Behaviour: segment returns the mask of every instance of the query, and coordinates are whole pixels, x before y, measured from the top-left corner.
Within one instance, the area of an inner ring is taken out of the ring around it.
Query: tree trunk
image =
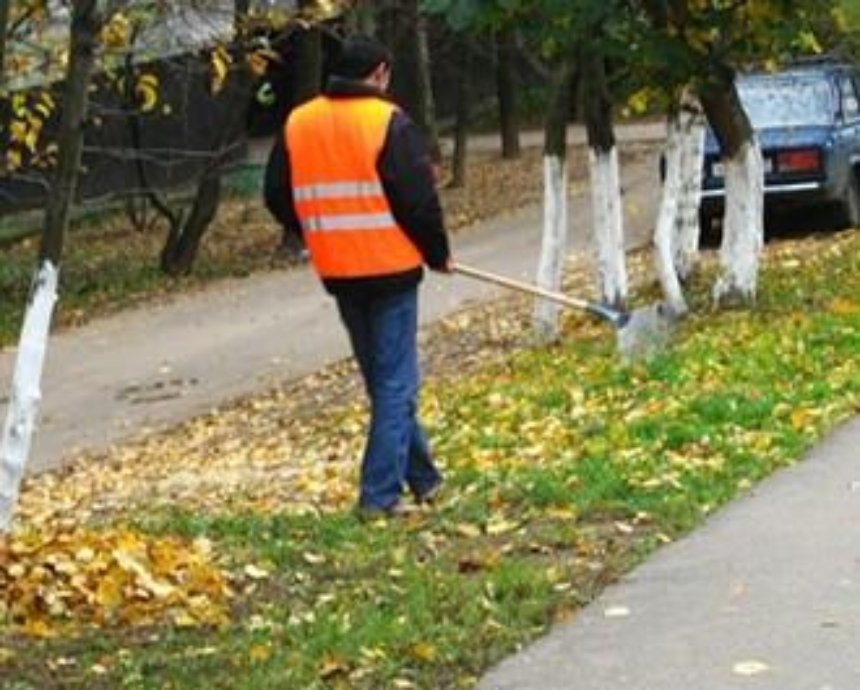
[[[667,305],[674,316],[681,316],[687,313],[688,308],[675,267],[675,232],[679,214],[681,190],[683,143],[684,135],[680,119],[680,111],[675,110],[668,116],[666,142],[664,148],[665,172],[663,182],[662,195],[654,234],[655,262],[658,276]]]
[[[435,117],[435,102],[432,85],[432,64],[430,54],[427,31],[427,17],[419,10],[419,3],[414,1],[417,60],[417,76],[420,99],[420,122],[426,134],[429,148],[434,162],[439,163],[442,157],[437,125]]]
[[[726,209],[723,227],[723,236],[720,251],[720,275],[713,288],[712,295],[715,303],[737,304],[751,302],[755,299],[760,256],[764,240],[763,217],[763,160],[758,143],[753,139],[726,161]]]
[[[7,40],[7,33],[9,25],[10,0],[0,0],[0,85],[5,86],[6,82],[5,63],[5,59]]]
[[[725,67],[711,82],[704,85],[700,94],[700,99],[709,122],[719,142],[726,171],[725,181],[726,205],[720,254],[720,274],[713,288],[712,295],[716,303],[747,303],[755,299],[759,261],[764,239],[763,164],[761,152],[752,127],[739,99],[732,71]]]
[[[502,156],[506,159],[518,158],[520,154],[519,125],[518,121],[516,96],[517,88],[514,57],[516,48],[514,38],[514,32],[510,29],[502,29],[496,34],[497,56],[497,88],[501,139],[502,143]]]
[[[680,167],[681,171],[680,192],[675,228],[674,257],[675,269],[681,281],[685,282],[691,278],[698,255],[700,239],[700,216],[701,188],[703,172],[705,129],[704,117],[699,103],[686,95],[682,98],[680,121],[683,137],[681,143]]]
[[[95,59],[95,48],[100,21],[97,9],[97,0],[79,0],[73,4],[70,37],[70,54],[63,93],[58,139],[59,156],[51,195],[47,203],[38,267],[33,283],[19,343],[6,420],[0,445],[0,531],[8,531],[28,457],[38,412],[43,364],[56,296],[58,272],[71,205],[75,199],[84,137],[84,125],[88,109],[88,92]]]
[[[176,277],[189,274],[193,267],[203,236],[214,218],[220,202],[221,190],[220,171],[216,170],[205,176],[198,185],[190,213],[186,217],[179,232],[171,232],[161,254],[160,267],[166,274]]]
[[[230,157],[233,146],[244,138],[247,109],[250,100],[253,81],[245,63],[245,20],[248,4],[247,0],[237,0],[234,4],[237,55],[235,59],[236,71],[229,77],[222,97],[231,99],[234,107],[225,109],[230,114],[220,128],[221,136],[211,160],[204,170],[198,183],[190,213],[175,216],[180,221],[171,225],[160,258],[160,269],[169,275],[178,276],[190,273],[196,259],[203,236],[216,215],[221,195],[221,176],[225,162]]]
[[[580,103],[586,126],[589,148],[590,181],[593,215],[593,242],[599,290],[603,301],[617,308],[623,308],[627,300],[627,278],[625,258],[622,206],[618,156],[612,121],[612,105],[605,72],[605,59],[592,45],[582,51],[580,83]]]
[[[544,180],[543,233],[536,282],[542,288],[553,291],[560,291],[562,282],[568,239],[567,186],[566,153],[567,146],[566,135],[572,97],[571,90],[572,64],[566,59],[558,68],[553,84],[545,127],[545,141],[543,162]],[[533,327],[538,337],[545,341],[551,341],[558,338],[559,305],[547,300],[537,299],[533,314]]]
[[[441,152],[436,121],[431,75],[431,64],[427,33],[427,20],[420,8],[420,0],[397,0],[395,12],[387,11],[382,15],[383,33],[386,42],[395,53],[392,90],[395,97],[425,134],[433,163],[441,162]]]
[[[699,208],[703,158],[704,128],[701,112],[689,98],[685,98],[679,105],[670,112],[667,123],[667,138],[664,152],[665,171],[661,201],[654,237],[656,267],[667,305],[676,317],[686,315],[688,307],[682,291],[681,282],[690,278],[698,251],[699,235]]]
[[[375,9],[368,3],[354,3],[346,17],[348,29],[350,34],[361,34],[369,36],[375,36],[377,31],[377,25],[375,13]]]
[[[320,93],[322,78],[322,35],[319,29],[310,28],[300,31],[297,39],[295,63],[292,65],[294,77],[293,88],[293,107],[313,98]]]
[[[0,0],[0,93],[5,95],[8,81],[5,69],[5,57],[7,48],[8,40],[10,9],[11,4],[10,0]],[[0,150],[6,150],[9,145],[9,120],[0,122]]]
[[[472,56],[468,36],[459,36],[457,41],[460,61],[458,68],[456,103],[456,115],[452,172],[451,187],[456,188],[466,186],[466,170],[471,98],[471,72]]]
[[[671,246],[672,261],[676,275],[684,282],[691,276],[698,252],[700,231],[699,213],[704,146],[704,124],[700,105],[686,88],[680,95],[680,107],[677,124],[680,128],[678,163],[679,169],[677,197],[674,201],[667,200],[665,188],[663,202],[672,204],[675,218]],[[655,28],[662,32],[669,31],[670,12],[681,26],[685,26],[691,17],[686,1],[667,3],[663,0],[643,0],[642,5]],[[655,234],[661,238],[669,229],[659,226]],[[668,265],[661,270],[669,271]],[[661,205],[661,219],[664,210]]]

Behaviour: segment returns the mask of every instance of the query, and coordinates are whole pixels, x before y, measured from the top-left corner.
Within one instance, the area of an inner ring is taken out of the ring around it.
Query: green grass
[[[855,0],[841,0],[841,8],[845,15],[850,31],[855,32],[860,32],[860,4]]]
[[[454,383],[430,383],[426,395],[431,436],[448,478],[447,499],[435,510],[407,522],[364,524],[346,512],[318,516],[249,512],[208,515],[181,509],[136,512],[125,518],[137,529],[156,535],[207,536],[233,573],[250,563],[272,572],[263,582],[236,581],[237,597],[231,624],[221,630],[172,629],[84,631],[79,638],[34,642],[9,634],[0,644],[17,651],[7,667],[19,688],[49,687],[54,680],[47,661],[74,655],[75,667],[62,673],[69,687],[193,688],[204,678],[211,688],[470,688],[482,671],[588,601],[664,541],[678,537],[761,478],[794,461],[831,427],[860,409],[860,240],[856,234],[836,251],[802,249],[804,262],[777,259],[764,272],[756,311],[710,312],[703,280],[692,288],[698,311],[678,332],[673,349],[650,361],[624,366],[614,355],[609,339],[588,340],[569,333],[562,346],[527,350]]]

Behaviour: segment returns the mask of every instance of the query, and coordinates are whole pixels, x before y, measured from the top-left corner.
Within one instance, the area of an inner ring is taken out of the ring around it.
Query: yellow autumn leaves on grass
[[[226,624],[232,591],[228,577],[214,562],[209,541],[202,539],[189,543],[174,537],[151,537],[123,528],[112,528],[99,531],[80,527],[11,535],[0,542],[0,621],[6,621],[13,629],[33,636],[49,636],[87,625],[137,625],[167,622],[179,626]]]

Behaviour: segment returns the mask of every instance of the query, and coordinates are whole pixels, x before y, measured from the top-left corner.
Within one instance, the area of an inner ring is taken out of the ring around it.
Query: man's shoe
[[[415,501],[419,504],[423,504],[432,505],[436,503],[439,498],[442,488],[443,482],[440,480],[425,491],[419,492],[415,492]]]
[[[364,505],[359,504],[355,510],[357,517],[361,520],[367,522],[392,518],[399,518],[406,517],[415,511],[406,506],[399,500],[390,506],[383,508],[378,506]]]

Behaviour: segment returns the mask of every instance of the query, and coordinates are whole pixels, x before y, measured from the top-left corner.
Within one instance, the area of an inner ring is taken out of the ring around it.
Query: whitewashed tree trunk
[[[35,427],[41,395],[40,384],[50,325],[57,296],[58,271],[51,262],[46,260],[42,264],[35,277],[24,320],[17,353],[11,391],[3,433],[0,443],[0,533],[9,530]]]
[[[704,118],[695,103],[685,103],[668,119],[665,152],[665,177],[654,239],[656,268],[667,306],[676,317],[687,313],[688,306],[684,297],[681,283],[692,275],[698,250],[700,229],[699,224],[699,211],[704,150]]]
[[[763,215],[763,160],[757,140],[753,137],[738,150],[737,154],[725,162],[726,209],[723,226],[723,236],[720,252],[720,274],[713,288],[712,294],[715,302],[732,301],[751,301],[755,298],[760,255],[764,238]]]
[[[552,155],[545,155],[543,161],[544,189],[544,212],[542,241],[536,281],[539,286],[547,290],[560,291],[562,282],[568,237],[567,186],[567,173],[565,161],[560,157]],[[558,336],[559,305],[544,299],[538,299],[535,304],[533,319],[533,326],[539,337],[545,340],[555,340]]]
[[[688,308],[675,267],[676,241],[676,230],[680,221],[680,200],[682,192],[682,173],[684,141],[685,137],[679,113],[671,115],[668,121],[666,143],[664,148],[665,170],[661,200],[654,234],[655,262],[658,276],[665,298],[666,305],[675,316],[681,316],[687,313]]]
[[[680,191],[678,199],[674,247],[674,263],[677,274],[681,281],[686,281],[692,276],[699,250],[700,230],[700,220],[699,216],[704,157],[704,146],[706,125],[704,116],[696,104],[681,108],[680,125],[682,133],[680,161]]]
[[[8,531],[25,467],[38,411],[42,370],[52,315],[56,299],[59,266],[72,203],[75,199],[82,155],[89,100],[88,95],[96,59],[97,39],[103,20],[99,0],[77,0],[70,4],[71,16],[69,52],[57,138],[58,158],[51,189],[46,205],[38,265],[26,311],[18,350],[6,422],[0,440],[0,531]]]
[[[628,286],[625,259],[620,179],[617,147],[613,147],[606,151],[590,148],[589,153],[590,180],[593,214],[593,240],[598,284],[602,299],[605,303],[620,307],[626,303]]]

